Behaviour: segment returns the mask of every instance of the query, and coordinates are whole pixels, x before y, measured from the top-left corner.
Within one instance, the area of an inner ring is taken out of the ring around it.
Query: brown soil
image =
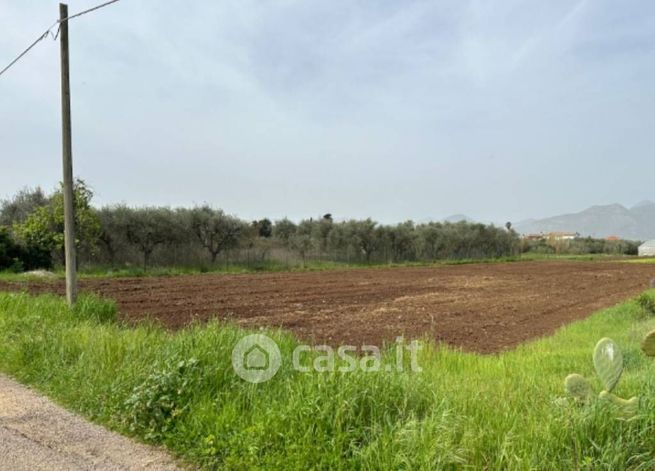
[[[426,336],[471,351],[489,353],[505,350],[529,339],[551,334],[560,326],[627,299],[648,288],[651,279],[655,277],[655,266],[609,262],[524,262],[520,263],[324,271],[320,272],[243,275],[193,275],[189,276],[84,280],[81,285],[83,291],[91,291],[117,300],[121,319],[133,322],[149,317],[158,319],[169,328],[180,328],[193,320],[224,319],[246,327],[262,326],[281,327],[308,341],[360,346],[364,344],[381,345],[403,335],[407,339]],[[27,288],[30,292],[63,291],[63,283],[0,283],[0,290]]]

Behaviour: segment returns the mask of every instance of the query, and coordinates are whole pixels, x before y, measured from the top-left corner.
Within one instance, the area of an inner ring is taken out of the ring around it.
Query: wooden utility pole
[[[72,157],[71,111],[69,64],[68,8],[67,4],[59,3],[60,24],[61,86],[62,110],[62,141],[63,175],[64,223],[65,263],[66,279],[66,294],[69,305],[73,305],[77,297],[77,286],[75,232],[74,199]]]

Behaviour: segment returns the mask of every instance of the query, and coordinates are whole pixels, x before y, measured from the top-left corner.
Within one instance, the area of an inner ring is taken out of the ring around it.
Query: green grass
[[[289,358],[298,341],[285,332],[266,332],[278,341],[285,361],[273,380],[257,385],[244,382],[231,370],[231,350],[245,332],[235,327],[214,323],[171,333],[151,324],[129,329],[115,322],[113,303],[85,296],[71,312],[60,298],[48,296],[31,297],[25,294],[0,294],[0,370],[39,389],[59,402],[97,422],[146,441],[164,445],[180,457],[209,469],[498,469],[652,469],[655,465],[655,364],[638,350],[641,337],[655,326],[655,316],[646,302],[631,301],[560,329],[556,334],[499,355],[479,356],[428,343],[418,358],[424,372],[332,373],[300,373],[290,369]],[[575,371],[591,379],[598,392],[601,386],[593,373],[591,353],[598,338],[611,336],[622,348],[627,369],[615,393],[623,397],[641,396],[640,416],[631,421],[622,421],[600,403],[584,406],[561,402],[564,376]]]
[[[643,264],[651,264],[655,263],[655,258],[649,257],[645,257],[647,258],[641,257],[643,258],[637,258],[630,260],[626,261],[630,263]]]
[[[107,266],[98,266],[84,267],[79,273],[80,278],[109,278],[173,276],[200,274],[245,274],[254,273],[322,271],[340,269],[346,269],[408,267],[448,266],[452,265],[505,263],[539,261],[605,261],[610,260],[627,261],[637,263],[648,263],[647,260],[638,260],[631,257],[599,254],[595,255],[560,255],[527,253],[518,256],[478,259],[449,259],[433,261],[386,263],[366,263],[319,261],[308,261],[304,264],[288,264],[277,261],[268,261],[259,263],[245,264],[235,264],[208,266],[186,266],[152,267],[145,270],[141,267],[130,267],[114,268]],[[52,272],[52,277],[46,277],[25,273],[18,273],[10,271],[0,271],[0,281],[55,281],[63,279],[65,274],[61,267]]]

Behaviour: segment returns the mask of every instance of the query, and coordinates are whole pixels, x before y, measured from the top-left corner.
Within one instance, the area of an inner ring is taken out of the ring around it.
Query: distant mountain
[[[619,204],[615,204],[600,206],[594,206],[578,213],[561,215],[543,219],[523,221],[515,225],[515,229],[522,234],[531,234],[553,232],[558,231],[577,232],[584,236],[589,236],[602,238],[613,235],[632,240],[649,240],[655,238],[655,203],[648,201],[644,201],[629,209]]]
[[[513,222],[513,225],[515,229],[523,226],[528,226],[537,222],[538,222],[538,220],[534,218],[531,218],[523,220],[517,222]]]
[[[655,204],[655,202],[648,200],[643,200],[633,206],[631,209],[636,209],[642,207],[651,205]]]

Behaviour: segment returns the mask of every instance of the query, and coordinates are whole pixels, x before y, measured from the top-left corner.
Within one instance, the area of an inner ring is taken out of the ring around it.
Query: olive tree
[[[353,220],[347,222],[346,225],[350,242],[363,256],[367,263],[371,261],[372,256],[380,247],[382,231],[377,225],[377,223],[369,218],[361,221]]]
[[[298,252],[302,260],[303,266],[305,265],[308,253],[315,249],[317,245],[316,240],[313,236],[314,232],[314,224],[312,220],[303,220],[298,225],[294,234],[289,238],[289,244],[292,249]]]
[[[39,187],[34,189],[26,188],[20,190],[12,199],[0,201],[0,226],[12,227],[14,224],[22,224],[27,218],[31,214],[38,208],[43,207],[48,205],[49,199],[41,188]]]
[[[315,223],[314,228],[314,233],[313,235],[322,251],[327,251],[329,244],[328,245],[330,233],[334,227],[332,215],[328,213],[326,214]]]
[[[99,240],[106,251],[111,265],[115,265],[118,256],[122,249],[124,249],[127,241],[127,231],[130,220],[130,215],[131,209],[123,205],[107,206],[103,207],[97,211],[101,226]]]
[[[237,218],[226,214],[221,209],[214,209],[208,206],[203,206],[194,208],[190,212],[190,225],[191,229],[201,244],[209,253],[211,258],[211,262],[215,263],[218,255],[224,251],[237,247],[241,237],[247,232],[247,227],[245,223]]]
[[[178,223],[174,213],[171,209],[158,207],[146,207],[142,208],[134,209],[125,212],[125,227],[127,240],[139,250],[143,256],[143,264],[144,270],[147,270],[150,259],[153,252],[158,246],[175,243],[179,239],[182,229]]]
[[[296,233],[297,229],[297,225],[287,218],[283,219],[275,222],[273,229],[273,237],[277,239],[282,242],[284,246],[289,246],[292,236]]]

